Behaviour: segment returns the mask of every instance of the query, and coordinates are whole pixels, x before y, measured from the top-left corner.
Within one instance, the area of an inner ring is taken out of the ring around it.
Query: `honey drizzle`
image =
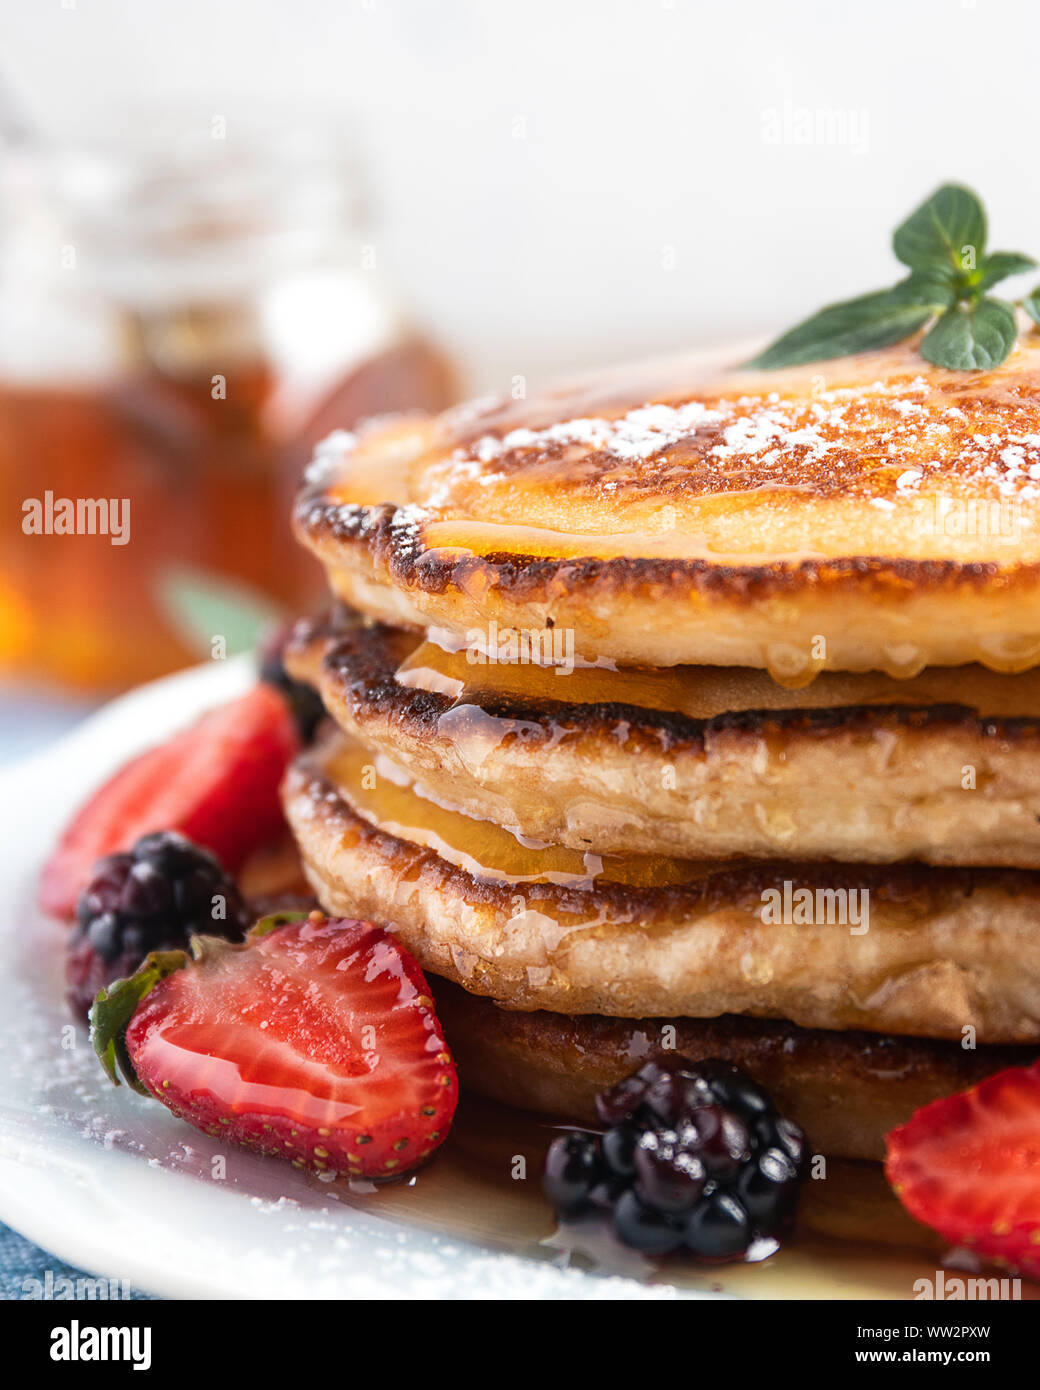
[[[443,860],[485,881],[519,885],[541,883],[588,889],[598,882],[607,881],[639,888],[657,888],[692,882],[708,873],[709,865],[659,856],[600,856],[556,846],[527,843],[507,829],[485,820],[478,820],[441,803],[382,754],[375,759],[359,743],[343,735],[323,766],[324,774],[335,787],[343,791],[356,813],[381,831],[436,852]]]
[[[881,673],[822,672],[795,698],[766,671],[726,667],[619,668],[547,666],[532,662],[480,661],[474,649],[449,649],[431,637],[418,643],[398,666],[395,678],[400,686],[443,694],[459,705],[477,705],[493,696],[511,696],[529,703],[548,700],[577,705],[619,703],[704,720],[747,710],[825,709],[855,706],[966,704],[984,717],[1040,717],[1040,667],[1011,676],[981,667],[934,668],[901,679]]]
[[[776,563],[796,564],[825,558],[821,552],[801,547],[787,549],[764,556],[758,548],[739,551],[711,544],[705,537],[670,531],[631,530],[608,533],[564,533],[544,527],[489,522],[467,518],[431,520],[423,528],[423,539],[426,549],[484,556],[499,553],[560,560],[593,559],[649,558],[683,560],[709,560],[716,564],[737,566],[749,564]]]
[[[871,1298],[912,1299],[919,1279],[934,1280],[947,1252],[942,1239],[904,1213],[877,1163],[828,1158],[825,1179],[808,1181],[803,1190],[796,1228],[777,1253],[762,1263],[703,1264],[680,1256],[652,1261],[599,1237],[594,1222],[557,1224],[537,1182],[548,1144],[568,1124],[507,1108],[464,1090],[451,1134],[434,1161],[412,1180],[379,1185],[376,1191],[355,1189],[343,1181],[327,1184],[304,1172],[301,1177],[321,1201],[335,1200],[390,1221],[442,1232],[446,1240],[457,1241],[461,1232],[492,1250],[506,1250],[539,1262],[549,1259],[575,1264],[595,1275],[618,1275],[732,1296],[795,1299]],[[1022,1300],[1040,1299],[1040,1285],[1024,1280],[1021,1287]],[[516,1181],[516,1155],[526,1158],[527,1181]],[[947,1279],[964,1272],[947,1264]]]

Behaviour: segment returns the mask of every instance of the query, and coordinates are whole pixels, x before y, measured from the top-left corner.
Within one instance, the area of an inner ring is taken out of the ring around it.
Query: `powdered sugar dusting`
[[[317,444],[314,456],[304,472],[304,482],[310,485],[324,484],[336,475],[341,468],[344,457],[356,447],[358,437],[353,433],[343,429],[334,431]]]
[[[580,445],[593,450],[606,450],[624,461],[645,460],[678,442],[703,424],[721,422],[725,417],[698,400],[679,405],[646,404],[617,419],[589,417],[558,423],[538,431],[522,428],[515,429],[501,439],[491,435],[482,436],[473,447],[473,453],[480,462],[487,463],[507,452],[543,448],[549,445]]]
[[[594,482],[608,491],[667,455],[669,469],[682,468],[703,492],[727,490],[736,475],[749,487],[775,480],[795,487],[802,479],[823,493],[902,499],[953,479],[980,495],[1040,502],[1040,433],[1035,430],[1036,413],[1028,397],[995,396],[972,400],[968,413],[921,376],[784,397],[775,392],[641,405],[615,417],[579,416],[537,429],[515,428],[501,436],[489,432],[433,463],[426,474],[428,507],[450,507],[457,488],[486,487],[539,462],[584,455],[591,464],[584,474],[574,474],[576,487]]]
[[[828,411],[818,408],[814,409],[812,422],[797,427],[789,413],[774,404],[765,409],[758,408],[760,403],[753,398],[742,398],[737,407],[747,411],[723,430],[723,442],[712,447],[709,452],[712,458],[729,459],[741,456],[765,454],[767,458],[775,458],[781,450],[804,448],[809,458],[818,459],[826,455],[834,445],[823,432],[823,426],[840,426],[842,415],[840,406]]]

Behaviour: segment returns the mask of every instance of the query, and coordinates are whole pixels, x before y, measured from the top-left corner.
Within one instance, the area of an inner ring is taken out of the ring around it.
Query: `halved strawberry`
[[[96,860],[108,854],[129,849],[142,835],[161,830],[175,830],[217,855],[226,870],[233,875],[252,850],[283,835],[285,827],[278,795],[280,780],[299,743],[293,717],[281,693],[261,683],[245,695],[206,714],[161,745],[134,758],[104,784],[75,815],[41,873],[39,900],[44,911],[58,917],[71,917]]]
[[[312,915],[278,914],[259,923],[243,946],[208,937],[194,937],[192,960],[183,952],[154,953],[134,976],[100,992],[91,1013],[95,1049],[114,1082],[118,1066],[129,1083],[151,1094],[195,1128],[320,1171],[391,1177],[422,1163],[447,1135],[457,1103],[456,1075],[420,965],[390,934],[371,923]]]
[[[908,1212],[955,1245],[967,1246],[987,1259],[1006,1262],[1028,1277],[1040,1278],[1040,1062],[1027,1068],[1011,1068],[995,1074],[970,1090],[932,1102],[887,1136],[886,1176]]]

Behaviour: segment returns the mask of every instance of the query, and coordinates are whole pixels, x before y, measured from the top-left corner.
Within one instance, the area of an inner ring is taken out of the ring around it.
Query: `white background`
[[[513,371],[533,375],[782,327],[823,302],[894,280],[887,238],[894,224],[940,181],[955,177],[978,188],[990,209],[994,246],[1040,252],[1040,201],[1037,197],[1037,58],[1040,53],[1040,5],[1024,0],[745,0],[484,0],[0,0],[0,76],[31,120],[56,131],[82,128],[124,98],[181,98],[204,119],[234,112],[247,93],[287,102],[346,102],[362,115],[383,263],[427,322],[466,357],[475,388],[504,387]],[[796,138],[807,118],[824,136],[806,145]]]

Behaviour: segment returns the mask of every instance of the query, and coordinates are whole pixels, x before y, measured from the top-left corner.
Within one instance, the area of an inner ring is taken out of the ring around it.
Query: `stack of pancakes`
[[[297,501],[296,533],[324,564],[336,603],[331,617],[298,625],[286,657],[291,674],[319,690],[332,722],[287,776],[284,804],[309,877],[326,911],[388,922],[430,973],[464,1084],[517,1106],[587,1120],[595,1092],[661,1051],[729,1057],[750,1069],[825,1153],[879,1158],[885,1132],[927,1101],[1037,1054],[1040,1019],[1040,349],[1026,340],[997,372],[961,373],[928,367],[911,346],[781,373],[717,372],[687,361],[603,378],[533,401],[480,403],[437,417],[386,420],[324,444]]]

